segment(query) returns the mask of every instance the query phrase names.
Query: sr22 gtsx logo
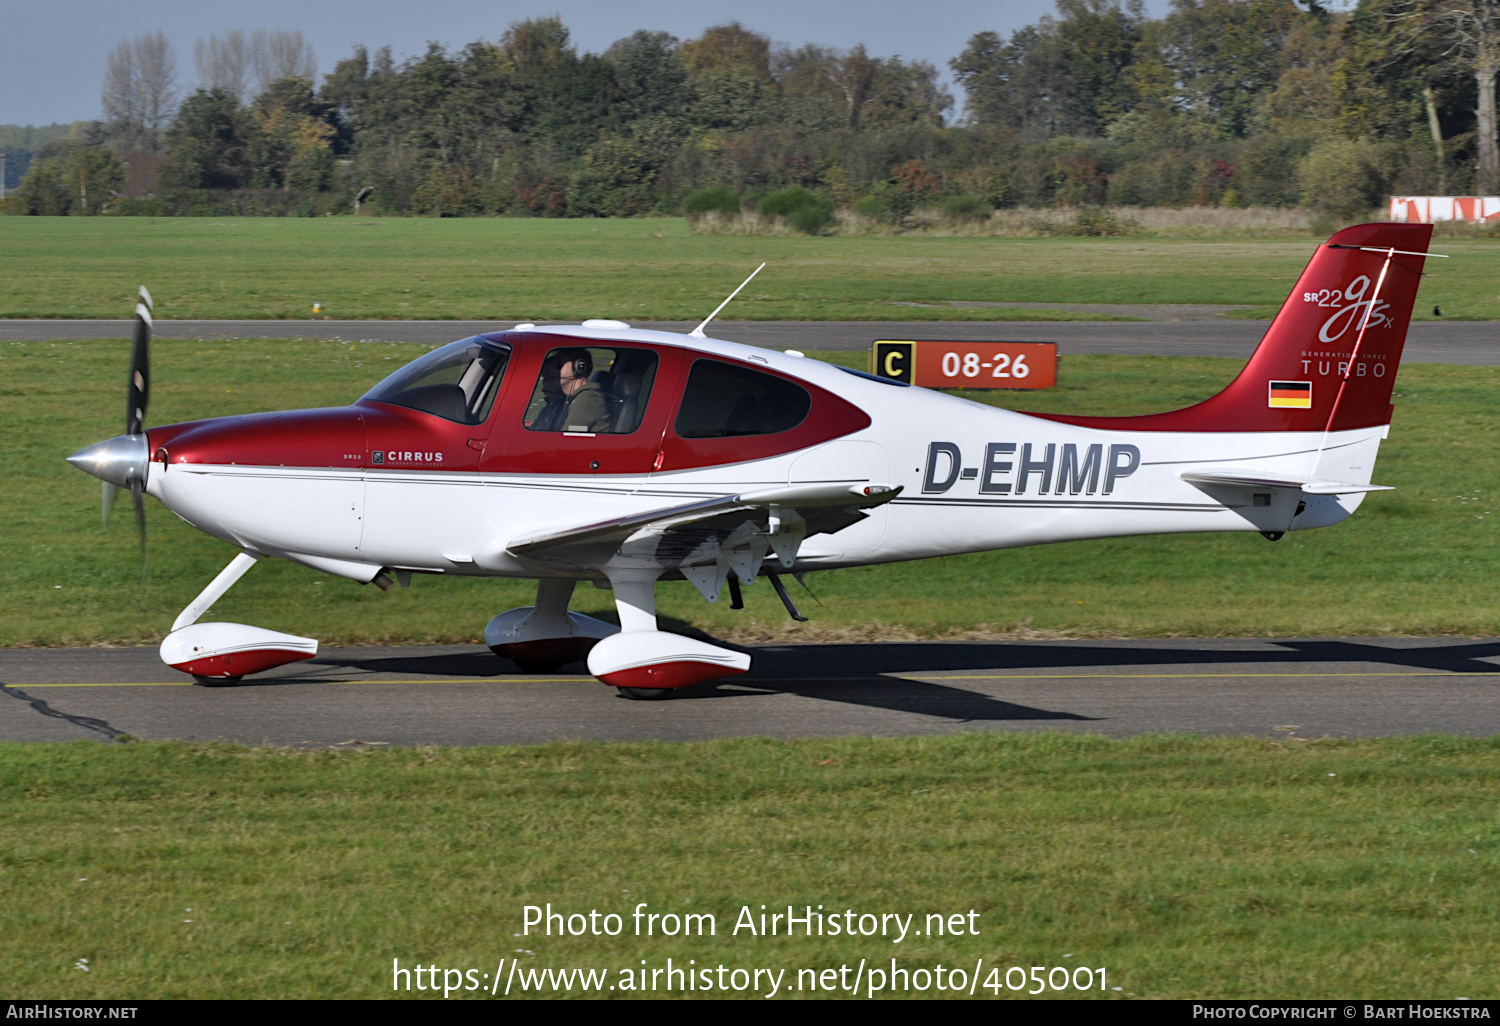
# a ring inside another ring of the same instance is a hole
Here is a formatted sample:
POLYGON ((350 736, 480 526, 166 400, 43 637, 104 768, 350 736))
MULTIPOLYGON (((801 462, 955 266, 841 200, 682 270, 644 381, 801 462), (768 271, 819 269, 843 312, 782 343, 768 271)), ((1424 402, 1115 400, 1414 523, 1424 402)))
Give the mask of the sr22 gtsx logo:
POLYGON ((1343 290, 1337 288, 1303 292, 1302 301, 1335 311, 1323 324, 1319 333, 1319 340, 1327 344, 1336 341, 1353 327, 1357 327, 1363 319, 1365 310, 1370 309, 1368 328, 1388 327, 1393 323, 1386 312, 1390 307, 1390 302, 1363 299, 1372 284, 1369 275, 1359 275, 1343 290))

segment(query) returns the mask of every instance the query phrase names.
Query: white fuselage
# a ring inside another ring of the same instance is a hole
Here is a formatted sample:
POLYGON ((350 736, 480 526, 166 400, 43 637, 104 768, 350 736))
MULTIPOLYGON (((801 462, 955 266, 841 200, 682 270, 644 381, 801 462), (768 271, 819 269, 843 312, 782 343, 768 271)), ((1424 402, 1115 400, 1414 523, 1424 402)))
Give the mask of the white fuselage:
POLYGON ((1298 515, 1281 492, 1260 497, 1253 487, 1202 489, 1180 475, 1203 468, 1369 483, 1384 426, 1332 433, 1119 431, 1084 428, 983 405, 938 392, 881 384, 818 362, 736 345, 643 331, 568 330, 569 335, 683 345, 734 359, 755 353, 758 362, 826 388, 864 410, 873 422, 863 430, 816 446, 749 462, 635 475, 494 474, 440 469, 323 468, 151 463, 147 490, 186 522, 253 553, 290 558, 328 572, 367 580, 382 567, 466 575, 538 577, 539 569, 506 551, 511 540, 549 529, 582 525, 703 499, 792 484, 846 482, 902 486, 902 495, 845 530, 808 537, 797 557, 797 572, 1081 539, 1182 532, 1298 530, 1335 524, 1357 509, 1361 494, 1309 497, 1298 515))

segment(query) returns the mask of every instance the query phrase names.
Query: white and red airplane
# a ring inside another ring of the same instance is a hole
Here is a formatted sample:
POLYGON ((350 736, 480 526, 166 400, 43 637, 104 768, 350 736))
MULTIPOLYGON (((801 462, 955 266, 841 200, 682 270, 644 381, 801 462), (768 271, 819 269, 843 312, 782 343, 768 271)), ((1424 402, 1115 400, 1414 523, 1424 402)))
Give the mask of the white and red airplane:
POLYGON ((1377 451, 1389 428, 1393 385, 1429 242, 1428 224, 1366 224, 1344 230, 1319 247, 1246 367, 1224 391, 1197 405, 1163 414, 1110 418, 1017 413, 803 358, 704 337, 633 329, 615 320, 498 331, 451 343, 413 360, 350 406, 227 417, 142 430, 149 388, 150 297, 142 289, 125 433, 68 457, 75 466, 133 494, 140 523, 142 492, 241 551, 176 620, 161 647, 163 661, 205 683, 221 683, 316 654, 317 641, 243 624, 199 622, 204 613, 260 558, 275 557, 385 588, 416 573, 539 579, 536 604, 497 615, 484 630, 488 646, 530 671, 586 659, 590 672, 634 698, 749 670, 745 654, 656 629, 655 582, 685 578, 711 603, 764 575, 799 619, 778 575, 1078 539, 1179 532, 1254 531, 1269 537, 1335 524, 1351 515, 1369 491, 1377 451), (620 627, 567 610, 580 580, 613 590, 620 627))

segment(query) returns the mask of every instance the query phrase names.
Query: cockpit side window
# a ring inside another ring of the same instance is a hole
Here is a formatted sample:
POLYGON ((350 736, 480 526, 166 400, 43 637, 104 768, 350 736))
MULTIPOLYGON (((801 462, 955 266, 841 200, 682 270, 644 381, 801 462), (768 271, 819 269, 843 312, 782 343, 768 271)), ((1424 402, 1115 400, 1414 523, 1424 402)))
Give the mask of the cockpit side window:
POLYGON ((630 434, 638 429, 644 416, 658 367, 658 355, 651 350, 625 347, 570 346, 549 351, 522 421, 529 431, 566 432, 592 434, 630 434))
POLYGON ((772 434, 793 429, 806 418, 811 406, 810 393, 788 380, 748 368, 709 359, 700 359, 693 364, 675 423, 676 434, 683 439, 772 434))
POLYGON ((475 337, 443 346, 408 364, 375 386, 362 398, 413 409, 463 424, 480 424, 488 417, 510 356, 510 348, 482 337, 475 337))

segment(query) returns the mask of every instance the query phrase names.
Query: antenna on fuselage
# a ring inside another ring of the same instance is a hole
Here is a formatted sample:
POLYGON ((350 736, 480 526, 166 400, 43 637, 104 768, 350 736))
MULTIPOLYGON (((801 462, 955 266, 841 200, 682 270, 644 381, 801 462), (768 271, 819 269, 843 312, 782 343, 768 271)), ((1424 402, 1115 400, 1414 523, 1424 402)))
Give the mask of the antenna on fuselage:
POLYGON ((743 283, 737 288, 703 321, 688 334, 692 337, 699 338, 705 338, 704 329, 725 306, 767 265, 764 261, 743 283))

